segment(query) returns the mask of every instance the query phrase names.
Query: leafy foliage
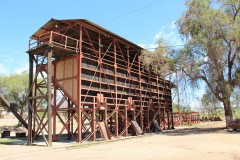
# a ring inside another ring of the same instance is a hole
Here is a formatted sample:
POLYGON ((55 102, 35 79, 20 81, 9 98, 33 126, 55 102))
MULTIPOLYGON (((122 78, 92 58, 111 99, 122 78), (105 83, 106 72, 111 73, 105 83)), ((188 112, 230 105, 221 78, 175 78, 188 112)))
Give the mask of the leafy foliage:
POLYGON ((167 57, 169 56, 167 56, 171 51, 169 47, 168 47, 166 42, 164 41, 162 37, 160 37, 158 41, 158 47, 152 52, 151 52, 147 50, 143 50, 140 58, 143 63, 144 68, 148 71, 152 71, 156 74, 160 75, 161 77, 165 77, 171 73, 174 70, 174 66, 173 59, 167 57))
POLYGON ((232 94, 231 101, 232 106, 236 108, 240 108, 240 87, 236 87, 233 92, 232 94))
POLYGON ((232 93, 235 87, 240 85, 240 15, 240 1, 234 0, 216 0, 218 1, 210 0, 187 0, 186 3, 188 9, 177 22, 179 28, 179 32, 186 41, 186 45, 180 52, 181 56, 182 68, 186 76, 188 76, 195 85, 200 81, 204 81, 217 99, 223 103, 227 122, 227 127, 233 116, 232 113, 230 99, 232 93))
POLYGON ((217 110, 220 104, 219 100, 215 97, 209 89, 207 89, 205 94, 203 94, 201 101, 204 111, 208 114, 208 118, 209 117, 219 116, 217 114, 217 110))
POLYGON ((15 75, 15 74, 7 76, 1 76, 0 78, 0 82, 3 82, 1 83, 0 84, 0 92, 5 96, 6 96, 9 101, 17 104, 21 112, 22 115, 26 109, 26 97, 28 90, 28 73, 25 73, 21 75, 15 75))

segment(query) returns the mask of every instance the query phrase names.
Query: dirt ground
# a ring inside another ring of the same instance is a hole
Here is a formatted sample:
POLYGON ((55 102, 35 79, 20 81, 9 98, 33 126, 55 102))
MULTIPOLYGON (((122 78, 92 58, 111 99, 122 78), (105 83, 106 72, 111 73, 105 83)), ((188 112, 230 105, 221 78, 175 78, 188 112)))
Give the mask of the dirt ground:
POLYGON ((179 160, 240 160, 240 132, 230 132, 223 129, 225 122, 205 122, 198 125, 189 127, 179 127, 174 130, 168 131, 158 134, 154 134, 131 138, 115 141, 99 143, 95 144, 89 143, 78 145, 80 144, 66 143, 54 143, 52 148, 41 146, 27 146, 22 144, 6 145, 1 144, 1 138, 0 141, 0 160, 51 160, 55 159, 60 160, 121 160, 130 159, 147 160, 145 159, 154 160, 159 159, 164 160, 172 160, 170 159, 179 160))

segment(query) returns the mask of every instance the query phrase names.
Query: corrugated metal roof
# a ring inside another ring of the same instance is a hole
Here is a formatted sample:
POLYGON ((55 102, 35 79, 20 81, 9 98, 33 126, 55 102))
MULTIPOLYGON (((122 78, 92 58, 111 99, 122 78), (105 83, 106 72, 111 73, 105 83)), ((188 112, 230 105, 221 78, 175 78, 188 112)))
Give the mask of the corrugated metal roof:
POLYGON ((144 49, 143 48, 132 42, 106 29, 96 24, 85 19, 76 19, 60 20, 54 19, 52 18, 30 37, 32 39, 34 39, 38 37, 46 32, 50 31, 54 29, 56 25, 63 24, 68 25, 72 23, 73 24, 81 23, 82 22, 94 28, 99 30, 107 35, 112 35, 110 36, 115 37, 119 39, 136 47, 140 49, 144 49))

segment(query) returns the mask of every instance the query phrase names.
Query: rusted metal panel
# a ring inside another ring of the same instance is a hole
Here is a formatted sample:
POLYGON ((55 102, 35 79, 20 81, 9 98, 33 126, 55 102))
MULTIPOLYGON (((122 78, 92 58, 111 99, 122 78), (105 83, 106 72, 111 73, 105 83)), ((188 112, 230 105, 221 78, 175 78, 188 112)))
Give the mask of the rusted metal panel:
POLYGON ((142 129, 140 127, 136 121, 131 121, 132 124, 135 131, 136 135, 142 135, 143 133, 142 129))
POLYGON ((0 92, 0 102, 2 107, 7 111, 11 111, 16 118, 21 122, 26 129, 28 129, 28 125, 27 123, 23 118, 17 111, 16 108, 17 108, 17 104, 13 103, 10 103, 0 92))
POLYGON ((55 82, 59 84, 59 87, 63 87, 62 88, 66 93, 69 97, 70 98, 75 102, 77 102, 78 99, 77 94, 77 66, 77 59, 76 57, 72 57, 72 58, 65 59, 57 62, 56 65, 56 77, 55 82))
POLYGON ((106 140, 111 140, 111 137, 107 128, 107 125, 103 122, 99 122, 98 124, 99 126, 102 138, 106 140))

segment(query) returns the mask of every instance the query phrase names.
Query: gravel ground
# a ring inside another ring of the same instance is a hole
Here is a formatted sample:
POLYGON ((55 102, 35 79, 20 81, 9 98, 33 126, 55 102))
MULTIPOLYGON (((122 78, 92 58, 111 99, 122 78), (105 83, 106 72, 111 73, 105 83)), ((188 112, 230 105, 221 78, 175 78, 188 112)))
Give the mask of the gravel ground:
POLYGON ((0 140, 0 160, 49 160, 57 159, 58 160, 103 160, 117 160, 130 159, 147 160, 145 159, 154 160, 158 159, 165 160, 172 160, 170 159, 179 160, 240 160, 240 132, 230 132, 224 129, 225 122, 206 122, 195 126, 187 127, 179 127, 174 130, 164 132, 160 134, 156 134, 146 135, 134 138, 130 138, 122 140, 94 144, 90 143, 85 144, 59 143, 55 142, 51 148, 40 146, 36 146, 16 145, 2 145, 0 140))

